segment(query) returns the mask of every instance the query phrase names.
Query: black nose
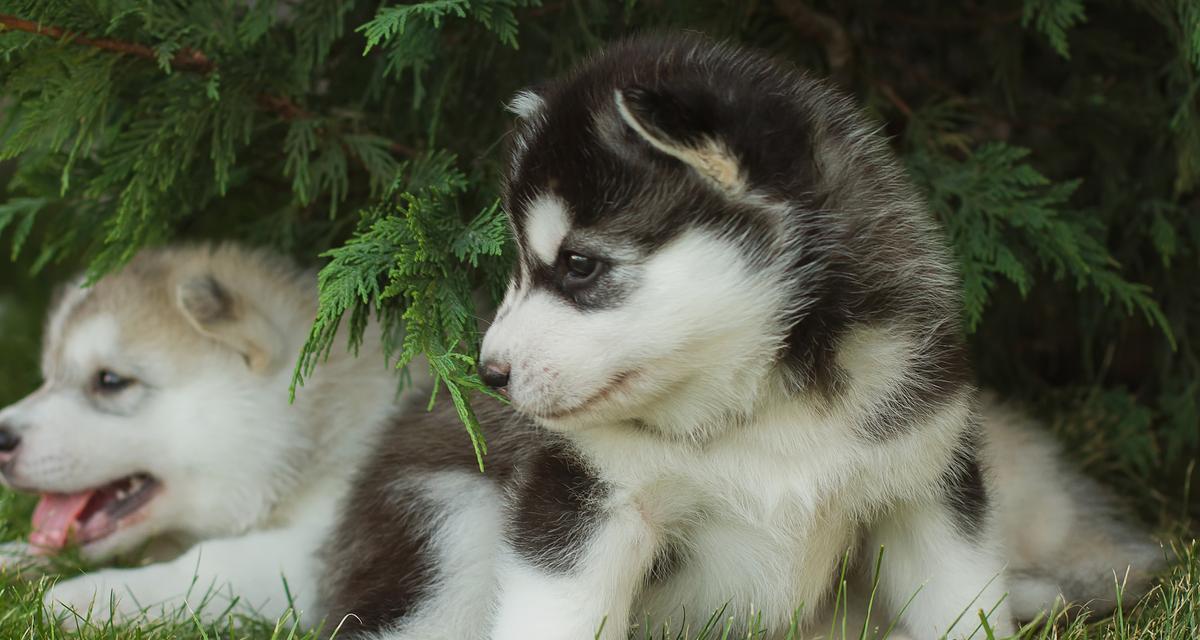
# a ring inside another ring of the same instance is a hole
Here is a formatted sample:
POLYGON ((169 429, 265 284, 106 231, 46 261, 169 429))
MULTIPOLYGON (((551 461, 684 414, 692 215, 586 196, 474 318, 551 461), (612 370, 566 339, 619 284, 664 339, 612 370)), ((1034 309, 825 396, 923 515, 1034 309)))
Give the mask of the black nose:
POLYGON ((9 453, 16 449, 20 442, 20 438, 12 430, 6 426, 0 424, 0 453, 9 453))
POLYGON ((504 388, 508 384, 510 375, 510 365, 499 365, 492 363, 486 363, 480 366, 480 377, 483 382, 490 387, 496 389, 504 388))

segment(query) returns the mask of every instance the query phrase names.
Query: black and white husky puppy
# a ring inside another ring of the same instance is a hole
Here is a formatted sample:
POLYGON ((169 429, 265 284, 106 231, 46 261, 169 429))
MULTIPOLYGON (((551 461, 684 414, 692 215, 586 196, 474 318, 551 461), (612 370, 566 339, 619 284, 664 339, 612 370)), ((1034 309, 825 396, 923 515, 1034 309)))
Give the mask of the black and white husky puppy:
MULTIPOLYGON (((794 614, 811 630, 829 604, 846 554, 868 574, 879 548, 885 548, 875 606, 903 616, 900 627, 916 638, 970 636, 985 610, 998 636, 1012 633, 1014 615, 1030 614, 1060 595, 1088 598, 1112 592, 1112 569, 1146 558, 1149 547, 1121 527, 1077 513, 1078 499, 1052 503, 1017 550, 1007 554, 986 473, 985 435, 964 347, 955 268, 938 228, 874 126, 829 86, 746 51, 683 35, 620 42, 556 82, 518 95, 511 106, 519 117, 505 200, 521 258, 507 294, 483 342, 481 376, 511 397, 512 409, 487 405, 479 410, 491 445, 486 475, 475 470, 469 446, 446 412, 397 426, 364 474, 327 555, 326 604, 330 615, 357 614, 365 628, 386 639, 625 639, 634 624, 699 626, 715 611, 751 616, 782 635, 794 614), (1060 549, 1099 539, 1114 541, 1078 571, 1051 564, 1060 549), (1009 562, 1037 592, 1007 601, 1009 562)), ((1037 451, 1045 483, 1014 479, 1054 496, 1071 495, 1042 442, 996 424, 1000 442, 1037 451)), ((1030 501, 1015 500, 1013 510, 1028 518, 1030 501)))

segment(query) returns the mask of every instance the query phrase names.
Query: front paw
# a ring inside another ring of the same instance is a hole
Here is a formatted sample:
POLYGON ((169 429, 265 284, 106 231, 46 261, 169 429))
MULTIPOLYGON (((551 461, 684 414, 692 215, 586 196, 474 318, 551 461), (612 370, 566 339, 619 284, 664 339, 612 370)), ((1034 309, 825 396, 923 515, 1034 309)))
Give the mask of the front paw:
POLYGON ((58 582, 45 593, 43 600, 44 608, 64 629, 75 630, 86 626, 103 627, 113 624, 119 624, 138 619, 142 614, 142 608, 137 599, 117 578, 116 571, 96 571, 71 579, 58 582))
POLYGON ((0 573, 12 575, 22 578, 37 574, 37 572, 47 566, 47 558, 36 554, 27 542, 21 541, 13 541, 11 542, 0 543, 0 573))

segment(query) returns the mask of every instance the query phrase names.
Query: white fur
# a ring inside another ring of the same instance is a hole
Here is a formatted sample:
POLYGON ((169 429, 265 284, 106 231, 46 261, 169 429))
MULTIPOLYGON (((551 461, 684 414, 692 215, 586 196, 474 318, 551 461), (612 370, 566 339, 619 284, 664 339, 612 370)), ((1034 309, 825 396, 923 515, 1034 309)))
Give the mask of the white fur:
MULTIPOLYGON (((855 532, 871 519, 873 506, 885 501, 919 506, 936 500, 932 493, 951 450, 945 443, 966 410, 962 404, 935 417, 925 428, 881 446, 863 447, 844 427, 846 415, 822 415, 802 402, 784 401, 760 411, 761 419, 692 447, 664 441, 652 434, 634 435, 621 428, 595 427, 573 434, 576 442, 602 470, 602 476, 628 494, 626 509, 643 517, 654 531, 670 531, 681 537, 673 542, 701 561, 684 565, 683 574, 662 586, 649 587, 641 604, 649 615, 684 617, 678 603, 687 603, 692 629, 733 597, 729 610, 735 613, 762 612, 764 624, 777 631, 785 627, 796 606, 804 605, 802 622, 824 605, 823 595, 855 532)), ((999 569, 993 565, 963 563, 951 572, 935 571, 912 574, 902 565, 890 573, 899 579, 884 589, 893 602, 907 600, 927 577, 936 595, 915 602, 908 615, 918 626, 933 620, 945 630, 999 569), (966 598, 958 589, 965 584, 974 588, 966 598)), ((910 551, 937 547, 947 523, 935 522, 911 528, 915 541, 885 536, 896 554, 910 558, 910 551)), ((992 624, 1005 630, 1007 608, 1001 605, 992 624)), ((644 613, 634 610, 635 621, 644 613)))
POLYGON ((603 525, 603 529, 594 535, 580 562, 581 568, 568 575, 548 575, 543 571, 530 566, 508 551, 501 554, 497 610, 491 640, 524 640, 532 637, 547 640, 574 640, 580 638, 596 638, 600 640, 624 640, 628 635, 628 620, 634 611, 634 598, 644 571, 653 559, 655 536, 647 521, 635 510, 614 505, 621 511, 603 525))
POLYGON ((570 226, 564 203, 558 198, 542 194, 527 207, 525 230, 529 248, 539 260, 548 265, 554 265, 560 246, 570 226))
POLYGON ((545 106, 545 102, 543 98, 535 92, 526 90, 518 92, 510 101, 507 106, 508 111, 521 118, 526 119, 530 119, 542 112, 545 106))
MULTIPOLYGON (((45 332, 45 341, 50 342, 61 342, 63 329, 66 319, 74 310, 90 294, 90 289, 83 287, 84 282, 82 278, 77 278, 64 286, 62 297, 46 325, 45 332)), ((49 359, 43 358, 43 371, 49 375, 53 363, 49 359)))
POLYGON ((280 266, 278 259, 231 247, 196 247, 142 256, 164 266, 151 277, 131 271, 114 274, 90 290, 71 289, 51 316, 45 355, 45 384, 38 391, 0 413, 0 422, 16 428, 22 440, 5 478, 17 488, 33 491, 77 492, 143 471, 162 481, 162 490, 140 513, 140 520, 80 549, 85 557, 98 562, 142 548, 149 541, 172 541, 187 551, 171 560, 153 554, 143 560, 158 563, 135 569, 96 571, 58 584, 45 596, 48 607, 86 613, 97 596, 91 619, 99 624, 108 618, 110 596, 117 601, 115 617, 122 620, 153 604, 152 615, 190 612, 212 595, 216 601, 198 613, 203 618, 219 615, 236 595, 239 611, 278 616, 286 610, 285 579, 299 616, 314 607, 316 571, 313 553, 335 517, 351 476, 368 447, 371 434, 412 397, 411 391, 395 402, 397 378, 378 354, 378 330, 369 329, 362 359, 336 349, 290 403, 291 360, 306 339, 316 299, 315 277, 280 266), (213 274, 240 304, 237 320, 230 321, 219 336, 201 331, 158 288, 169 289, 197 274, 213 274), (140 383, 109 398, 90 393, 89 386, 102 367, 136 378, 140 383), (273 365, 264 369, 251 366, 235 344, 249 339, 273 365), (238 326, 252 320, 254 330, 241 335, 238 326), (275 334, 260 339, 269 326, 275 334))
POLYGON ((1013 632, 1009 602, 1005 601, 1007 588, 999 545, 995 541, 966 543, 946 515, 945 510, 925 507, 905 507, 888 517, 869 540, 868 549, 884 549, 880 575, 881 605, 891 612, 904 611, 904 627, 919 637, 971 637, 980 626, 980 610, 988 617, 989 623, 1003 638, 1013 632))

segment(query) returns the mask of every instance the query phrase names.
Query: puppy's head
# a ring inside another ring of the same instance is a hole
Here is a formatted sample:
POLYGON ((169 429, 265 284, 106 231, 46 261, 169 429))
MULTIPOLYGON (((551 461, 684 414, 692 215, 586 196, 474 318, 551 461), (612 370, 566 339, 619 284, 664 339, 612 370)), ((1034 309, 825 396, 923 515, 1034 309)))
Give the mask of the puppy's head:
POLYGON ((73 541, 94 560, 135 548, 160 532, 202 537, 238 532, 256 524, 293 477, 307 435, 288 428, 286 379, 297 333, 312 315, 309 302, 312 280, 273 258, 230 247, 145 251, 123 269, 84 289, 78 281, 66 286, 50 313, 45 329, 42 364, 44 385, 26 398, 0 412, 0 472, 12 488, 43 494, 34 517, 34 545, 50 553, 73 541))
POLYGON ((505 387, 515 406, 552 428, 571 429, 599 422, 625 421, 671 434, 699 436, 721 424, 735 424, 775 392, 820 394, 826 400, 844 389, 847 375, 836 354, 855 326, 877 324, 922 332, 930 351, 950 350, 958 339, 956 279, 940 233, 885 143, 849 100, 820 82, 752 53, 689 35, 645 37, 617 44, 554 83, 519 94, 510 107, 518 115, 505 201, 519 249, 519 267, 483 344, 481 375, 488 384, 505 387))
POLYGON ((759 93, 790 90, 767 61, 748 54, 722 49, 704 40, 688 37, 633 41, 616 46, 557 83, 518 95, 511 107, 519 115, 505 200, 520 253, 518 270, 483 344, 481 374, 490 385, 504 386, 515 406, 553 428, 576 428, 598 421, 628 421, 673 434, 697 434, 724 418, 749 411, 784 351, 794 319, 810 301, 804 275, 816 272, 820 257, 806 252, 820 232, 795 233, 795 218, 802 211, 815 218, 811 127, 795 102, 759 93), (747 100, 748 82, 764 100, 747 100), (744 77, 724 75, 739 68, 744 77))

